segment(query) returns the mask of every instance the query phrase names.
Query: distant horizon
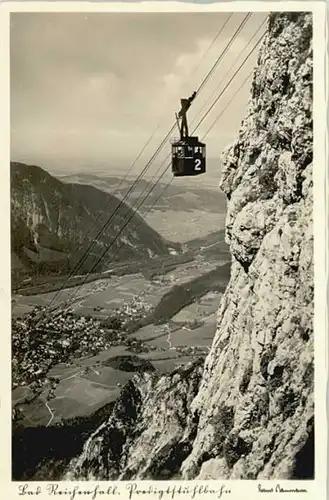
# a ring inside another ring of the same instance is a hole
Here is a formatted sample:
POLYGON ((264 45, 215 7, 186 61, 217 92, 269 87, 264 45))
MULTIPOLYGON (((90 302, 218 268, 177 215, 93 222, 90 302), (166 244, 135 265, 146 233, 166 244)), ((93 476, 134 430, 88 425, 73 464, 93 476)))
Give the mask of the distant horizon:
MULTIPOLYGON (((64 179, 67 177, 81 176, 90 177, 94 176, 100 179, 103 178, 112 178, 121 181, 133 182, 139 177, 140 173, 138 172, 132 172, 128 173, 130 165, 122 172, 114 170, 106 170, 106 167, 93 168, 86 170, 82 169, 78 170, 73 169, 64 171, 63 170, 53 169, 43 165, 25 161, 14 159, 9 162, 24 164, 28 166, 36 166, 47 172, 54 177, 60 179, 64 179)), ((219 158, 208 158, 207 163, 208 171, 201 176, 185 178, 180 180, 175 179, 178 185, 190 186, 194 189, 198 186, 205 189, 218 190, 220 189, 218 185, 221 174, 222 160, 219 158), (216 175, 213 174, 213 169, 216 164, 220 167, 216 175)), ((157 164, 155 170, 153 166, 150 172, 146 172, 139 180, 148 182, 154 178, 154 183, 164 170, 162 168, 158 175, 154 175, 159 165, 157 164)), ((171 168, 169 168, 168 171, 158 183, 160 185, 167 184, 168 180, 172 177, 171 168)))
MULTIPOLYGON (((245 113, 250 93, 250 76, 257 60, 257 50, 252 54, 235 79, 226 85, 248 52, 251 39, 257 35, 266 18, 266 13, 253 13, 243 26, 246 13, 124 13, 30 13, 10 13, 10 73, 11 157, 22 163, 39 165, 56 176, 60 171, 79 172, 90 171, 102 175, 107 168, 110 175, 118 175, 142 153, 135 167, 137 177, 175 123, 175 113, 179 110, 181 98, 190 96, 199 86, 208 73, 214 69, 190 110, 188 118, 191 135, 198 135, 206 144, 209 158, 219 157, 223 149, 234 141, 245 113), (213 65, 228 45, 227 52, 215 69, 213 65), (224 86, 223 96, 210 107, 216 96, 221 95, 224 86), (236 36, 229 47, 228 43, 235 32, 236 36)), ((153 163, 150 175, 170 155, 169 138, 179 134, 175 128, 153 163)), ((217 174, 210 170, 207 175, 216 182, 217 174)))

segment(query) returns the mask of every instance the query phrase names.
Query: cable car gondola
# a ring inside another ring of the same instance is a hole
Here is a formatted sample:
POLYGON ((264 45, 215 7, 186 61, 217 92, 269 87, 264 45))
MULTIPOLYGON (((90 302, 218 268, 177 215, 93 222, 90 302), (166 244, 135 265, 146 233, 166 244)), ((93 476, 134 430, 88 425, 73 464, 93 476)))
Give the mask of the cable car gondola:
POLYGON ((189 99, 181 99, 181 110, 176 117, 180 133, 180 140, 172 143, 172 171, 174 176, 193 176, 205 173, 206 169, 206 145, 198 140, 198 137, 194 136, 189 136, 188 131, 187 118, 186 114, 191 105, 196 95, 195 91, 189 99))

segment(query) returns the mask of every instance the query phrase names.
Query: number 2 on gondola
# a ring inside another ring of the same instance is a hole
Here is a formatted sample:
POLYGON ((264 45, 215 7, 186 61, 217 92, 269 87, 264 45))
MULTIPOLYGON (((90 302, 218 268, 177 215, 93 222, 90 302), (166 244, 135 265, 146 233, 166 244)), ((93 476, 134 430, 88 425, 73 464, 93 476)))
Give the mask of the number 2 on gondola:
POLYGON ((200 164, 201 166, 201 160, 198 158, 196 158, 195 161, 195 171, 200 171, 201 169, 200 164))

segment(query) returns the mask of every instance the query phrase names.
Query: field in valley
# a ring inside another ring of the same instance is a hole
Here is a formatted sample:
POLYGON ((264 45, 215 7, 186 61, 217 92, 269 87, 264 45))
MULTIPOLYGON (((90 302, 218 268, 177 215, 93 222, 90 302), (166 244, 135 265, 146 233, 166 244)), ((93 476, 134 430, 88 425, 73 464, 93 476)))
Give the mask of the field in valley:
POLYGON ((78 452, 87 435, 98 425, 125 385, 137 371, 151 370, 160 374, 165 373, 200 356, 205 357, 209 351, 215 333, 217 308, 229 278, 230 256, 222 231, 218 231, 218 227, 224 227, 226 211, 216 209, 216 194, 212 195, 208 212, 203 211, 202 202, 204 195, 174 194, 161 205, 157 205, 147 214, 146 222, 169 240, 183 244, 183 254, 153 261, 135 263, 131 261, 115 264, 111 272, 90 276, 85 284, 83 276, 71 278, 65 288, 57 293, 65 281, 65 277, 35 279, 12 294, 12 315, 14 321, 22 319, 37 306, 42 307, 52 306, 52 310, 69 310, 75 318, 91 318, 101 323, 127 308, 134 313, 128 327, 122 335, 122 342, 99 351, 53 363, 47 373, 46 379, 36 393, 28 383, 15 387, 12 394, 13 407, 19 412, 20 418, 14 432, 13 442, 15 469, 13 473, 16 479, 38 478, 43 463, 47 462, 49 449, 56 463, 66 460, 78 452), (146 310, 142 320, 134 320, 135 302, 146 310), (189 205, 191 196, 195 207, 175 211, 176 205, 189 205), (49 380, 57 380, 50 396, 49 380), (35 441, 41 441, 36 448, 35 441))
MULTIPOLYGON (((118 276, 85 284, 79 291, 78 298, 71 307, 75 316, 91 316, 98 320, 109 317, 117 308, 132 301, 137 296, 149 307, 151 312, 163 307, 168 296, 170 303, 179 289, 184 292, 195 288, 195 296, 189 298, 188 304, 177 311, 173 308, 170 315, 167 305, 168 319, 158 324, 154 323, 150 314, 147 324, 130 334, 125 334, 122 344, 105 349, 96 354, 73 358, 68 362, 54 364, 47 374, 47 380, 56 379, 56 387, 51 397, 47 386, 36 395, 28 386, 13 389, 12 402, 23 418, 13 432, 13 476, 16 480, 56 478, 69 459, 81 452, 83 444, 92 431, 104 420, 123 387, 139 369, 165 373, 200 356, 204 358, 209 351, 215 334, 217 309, 229 276, 229 258, 207 262, 200 257, 152 280, 148 280, 141 274, 118 276), (222 281, 220 285, 212 279, 218 271, 222 281), (141 352, 136 353, 134 346, 138 342, 142 347, 141 352)), ((53 292, 41 295, 16 296, 12 311, 16 314, 38 305, 47 303, 55 296, 53 292)), ((66 300, 75 289, 64 290, 60 300, 66 300)))
POLYGON ((202 237, 209 233, 215 231, 220 227, 225 227, 225 213, 205 213, 200 206, 200 210, 194 210, 190 212, 173 211, 169 209, 165 211, 154 210, 150 211, 145 219, 150 226, 157 229, 165 238, 180 243, 189 241, 193 238, 202 237))
MULTIPOLYGON (((16 388, 13 393, 13 402, 20 405, 20 409, 32 425, 49 425, 77 415, 83 415, 93 412, 101 406, 117 397, 121 386, 134 374, 102 366, 103 361, 114 357, 132 355, 128 347, 117 346, 85 359, 75 359, 69 365, 59 364, 51 369, 48 375, 59 379, 54 399, 49 402, 50 411, 45 403, 45 395, 41 394, 37 399, 30 403, 24 403, 28 395, 28 389, 16 388)), ((165 303, 167 319, 159 324, 150 323, 131 334, 132 338, 140 340, 150 348, 149 352, 137 354, 140 358, 149 360, 157 371, 165 372, 189 360, 198 353, 204 355, 211 343, 215 331, 216 313, 222 292, 214 291, 204 293, 200 290, 202 295, 190 304, 176 312, 172 306, 172 314, 165 303), (179 348, 185 350, 191 348, 191 353, 179 352, 179 348)), ((75 303, 69 308, 78 316, 92 316, 98 319, 108 318, 113 312, 136 297, 153 310, 157 311, 163 303, 163 296, 173 297, 173 305, 177 302, 173 294, 178 285, 184 289, 189 287, 192 280, 198 279, 205 273, 212 273, 216 268, 215 263, 202 266, 197 261, 187 266, 182 266, 154 281, 147 281, 142 275, 130 275, 88 283, 81 288, 75 303), (101 310, 94 309, 101 304, 101 310)), ((44 295, 16 297, 16 302, 13 307, 14 314, 21 313, 36 305, 45 305, 53 298, 54 292, 44 295)), ((61 301, 66 300, 76 290, 72 288, 64 291, 60 297, 61 301)), ((223 275, 223 290, 227 282, 223 275)))
MULTIPOLYGON (((117 276, 88 283, 80 287, 75 287, 63 290, 58 296, 57 292, 34 295, 18 295, 13 297, 13 316, 17 318, 37 306, 44 306, 54 301, 54 305, 62 308, 68 300, 70 303, 70 310, 75 316, 92 317, 101 321, 111 316, 117 310, 136 301, 143 304, 149 312, 144 320, 144 325, 127 334, 134 341, 142 341, 148 352, 138 353, 138 357, 149 361, 158 372, 170 371, 177 365, 188 362, 197 355, 206 355, 211 344, 215 330, 217 309, 229 275, 229 254, 205 261, 201 253, 191 262, 179 265, 168 273, 148 279, 140 273, 117 276)), ((105 361, 116 357, 133 355, 131 348, 124 344, 112 347, 92 356, 72 360, 68 363, 59 363, 51 368, 47 376, 58 378, 54 399, 46 402, 46 391, 33 400, 28 387, 18 387, 13 392, 13 403, 19 407, 24 416, 26 425, 53 425, 69 418, 90 414, 105 404, 115 400, 121 388, 134 373, 104 365, 105 361)))

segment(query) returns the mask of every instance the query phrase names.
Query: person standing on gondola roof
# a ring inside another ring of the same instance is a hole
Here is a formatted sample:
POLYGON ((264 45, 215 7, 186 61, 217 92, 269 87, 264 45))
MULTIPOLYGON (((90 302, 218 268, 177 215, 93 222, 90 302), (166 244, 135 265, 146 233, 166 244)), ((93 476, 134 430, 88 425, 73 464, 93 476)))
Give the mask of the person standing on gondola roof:
POLYGON ((178 114, 178 117, 182 119, 181 124, 180 132, 181 134, 181 139, 188 137, 188 131, 187 118, 186 114, 191 105, 192 102, 196 96, 196 90, 189 98, 185 98, 181 99, 181 109, 178 114))

